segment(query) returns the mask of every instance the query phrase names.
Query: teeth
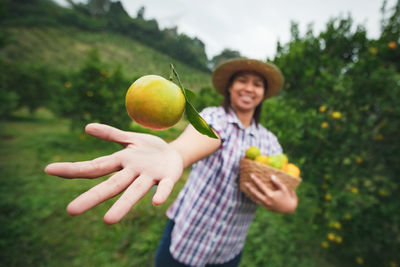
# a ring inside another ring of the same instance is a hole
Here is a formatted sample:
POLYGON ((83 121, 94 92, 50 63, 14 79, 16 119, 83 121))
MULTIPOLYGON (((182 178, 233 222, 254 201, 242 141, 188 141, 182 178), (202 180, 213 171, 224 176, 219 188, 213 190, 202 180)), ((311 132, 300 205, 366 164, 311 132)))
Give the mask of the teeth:
POLYGON ((245 101, 252 101, 252 97, 246 96, 241 96, 241 99, 245 101))

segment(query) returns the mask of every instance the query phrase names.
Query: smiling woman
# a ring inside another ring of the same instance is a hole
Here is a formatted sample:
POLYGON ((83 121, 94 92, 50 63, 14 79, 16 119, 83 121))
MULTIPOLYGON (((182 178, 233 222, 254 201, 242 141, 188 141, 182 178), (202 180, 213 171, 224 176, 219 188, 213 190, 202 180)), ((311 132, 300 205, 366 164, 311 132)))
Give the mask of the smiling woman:
POLYGON ((250 86, 256 87, 260 90, 255 90, 260 94, 262 90, 262 98, 257 105, 254 106, 253 113, 248 113, 249 118, 254 118, 256 124, 258 124, 262 107, 262 101, 275 95, 278 94, 284 81, 283 76, 280 71, 275 65, 266 63, 257 60, 247 59, 244 63, 240 60, 235 59, 233 60, 229 60, 221 65, 214 71, 213 82, 216 89, 219 93, 224 95, 223 107, 227 113, 232 105, 232 97, 231 93, 234 80, 238 84, 235 88, 242 88, 240 91, 244 97, 250 97, 245 95, 246 90, 250 89, 250 94, 254 95, 251 91, 250 86), (247 70, 243 72, 243 63, 247 70), (250 77, 252 81, 248 82, 250 77), (250 85, 245 84, 250 83, 250 85))

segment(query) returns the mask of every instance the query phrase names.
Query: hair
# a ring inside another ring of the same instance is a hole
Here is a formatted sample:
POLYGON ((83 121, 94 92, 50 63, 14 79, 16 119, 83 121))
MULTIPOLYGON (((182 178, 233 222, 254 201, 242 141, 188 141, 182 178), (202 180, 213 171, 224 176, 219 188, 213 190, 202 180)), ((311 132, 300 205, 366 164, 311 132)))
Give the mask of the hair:
MULTIPOLYGON (((238 76, 244 72, 246 71, 241 71, 232 75, 225 89, 224 99, 223 100, 222 105, 226 113, 229 113, 229 108, 231 108, 230 92, 229 89, 232 86, 233 82, 236 78, 238 76)), ((254 119, 257 126, 258 126, 260 118, 262 107, 264 101, 263 99, 257 107, 256 107, 253 115, 253 119, 254 119)), ((262 79, 264 84, 264 95, 265 95, 268 89, 268 84, 266 79, 262 76, 256 73, 258 75, 263 78, 262 79)))

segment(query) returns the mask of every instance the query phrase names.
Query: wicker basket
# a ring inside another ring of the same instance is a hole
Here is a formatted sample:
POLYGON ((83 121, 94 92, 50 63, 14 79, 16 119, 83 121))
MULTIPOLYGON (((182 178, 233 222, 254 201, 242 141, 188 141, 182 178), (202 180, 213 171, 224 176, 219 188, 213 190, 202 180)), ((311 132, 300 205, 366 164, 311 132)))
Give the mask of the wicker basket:
POLYGON ((275 168, 274 168, 246 158, 242 158, 240 162, 240 170, 239 187, 241 191, 245 193, 248 197, 254 201, 254 197, 244 185, 246 183, 254 184, 254 183, 250 176, 251 173, 255 174, 259 178, 265 183, 268 188, 273 189, 275 188, 271 180, 271 175, 275 175, 278 179, 290 189, 295 190, 302 180, 300 177, 295 177, 275 168))

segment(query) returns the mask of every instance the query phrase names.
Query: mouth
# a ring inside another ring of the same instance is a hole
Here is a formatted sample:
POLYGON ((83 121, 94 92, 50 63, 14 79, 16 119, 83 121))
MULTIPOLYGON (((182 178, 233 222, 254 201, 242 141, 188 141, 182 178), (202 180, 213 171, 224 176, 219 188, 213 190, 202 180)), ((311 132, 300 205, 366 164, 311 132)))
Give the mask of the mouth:
POLYGON ((247 103, 253 102, 254 101, 253 97, 246 95, 241 95, 240 98, 241 101, 247 103))

